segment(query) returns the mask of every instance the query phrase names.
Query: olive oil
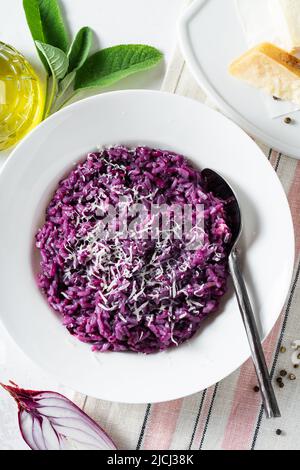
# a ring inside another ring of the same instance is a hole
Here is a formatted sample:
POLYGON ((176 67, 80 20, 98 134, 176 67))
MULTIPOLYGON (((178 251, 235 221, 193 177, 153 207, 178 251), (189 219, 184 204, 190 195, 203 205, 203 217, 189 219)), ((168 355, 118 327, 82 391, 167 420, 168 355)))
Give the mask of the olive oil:
POLYGON ((42 120, 44 105, 44 92, 40 81, 33 69, 26 59, 12 47, 0 42, 0 150, 3 150, 15 144, 29 131, 42 120))

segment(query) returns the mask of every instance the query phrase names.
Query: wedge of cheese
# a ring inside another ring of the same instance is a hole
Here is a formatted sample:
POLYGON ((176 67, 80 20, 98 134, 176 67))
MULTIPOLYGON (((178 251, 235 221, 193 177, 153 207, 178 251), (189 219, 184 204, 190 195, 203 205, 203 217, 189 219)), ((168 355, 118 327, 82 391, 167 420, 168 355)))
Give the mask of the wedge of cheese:
POLYGON ((269 0, 269 6, 270 12, 274 19, 278 34, 280 35, 286 48, 288 48, 291 52, 293 54, 300 52, 300 0, 269 0))
POLYGON ((245 81, 256 88, 262 89, 270 95, 275 96, 284 100, 293 102, 300 105, 300 60, 285 51, 270 43, 263 43, 251 49, 233 62, 229 68, 230 74, 237 78, 245 81))

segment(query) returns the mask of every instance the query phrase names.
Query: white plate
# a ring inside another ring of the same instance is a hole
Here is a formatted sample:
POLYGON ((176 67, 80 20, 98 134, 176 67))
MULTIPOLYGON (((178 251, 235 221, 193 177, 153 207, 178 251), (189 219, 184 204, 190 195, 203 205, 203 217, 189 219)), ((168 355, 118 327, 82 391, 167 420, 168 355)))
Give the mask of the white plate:
POLYGON ((237 14, 234 0, 197 0, 186 10, 179 23, 179 36, 183 54, 195 77, 211 98, 215 100, 222 111, 248 132, 261 140, 271 147, 287 155, 300 159, 300 112, 293 113, 294 124, 290 125, 285 124, 282 117, 274 119, 270 118, 260 92, 254 88, 230 76, 228 72, 228 67, 230 63, 248 49, 240 21, 237 14))
POLYGON ((284 302, 291 278, 294 258, 294 242, 292 221, 287 201, 279 180, 256 144, 238 127, 220 114, 192 100, 170 94, 152 91, 127 91, 100 95, 75 104, 58 113, 36 128, 17 148, 7 162, 0 177, 0 211, 1 229, 0 262, 0 305, 1 319, 11 336, 28 356, 70 388, 100 398, 114 401, 137 403, 166 401, 191 394, 213 384, 226 376, 242 364, 249 357, 249 349, 235 299, 231 293, 221 312, 203 325, 203 331, 188 343, 165 353, 148 356, 129 353, 91 353, 90 347, 71 337, 57 316, 48 306, 36 285, 34 235, 43 218, 43 212, 59 180, 79 159, 98 145, 125 144, 147 144, 183 153, 202 168, 208 166, 219 171, 232 182, 240 198, 246 226, 247 265, 246 276, 251 287, 253 301, 262 326, 262 335, 266 336, 276 321, 284 302))

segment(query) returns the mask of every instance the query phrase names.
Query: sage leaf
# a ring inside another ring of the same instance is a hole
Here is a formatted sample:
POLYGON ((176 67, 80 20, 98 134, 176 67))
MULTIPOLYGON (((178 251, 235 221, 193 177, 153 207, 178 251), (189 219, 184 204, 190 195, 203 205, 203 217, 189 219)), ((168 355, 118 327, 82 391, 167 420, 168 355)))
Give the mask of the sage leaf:
POLYGON ((83 65, 87 59, 92 45, 93 37, 93 33, 90 27, 83 27, 77 34, 72 44, 68 53, 69 61, 69 72, 79 69, 83 65))
MULTIPOLYGON (((39 41, 58 48, 67 53, 69 46, 69 38, 57 0, 23 0, 23 6, 30 31, 34 41, 39 41)), ((39 50, 40 57, 48 73, 50 72, 47 62, 39 50)))
POLYGON ((79 90, 88 88, 109 86, 122 79, 134 73, 146 70, 154 66, 160 62, 163 56, 160 51, 153 47, 145 45, 120 45, 104 49, 90 56, 82 67, 77 71, 75 80, 74 89, 79 90))
POLYGON ((59 83, 54 105, 52 107, 52 111, 56 111, 61 108, 60 107, 63 102, 63 97, 66 100, 65 96, 70 96, 73 90, 73 87, 71 87, 74 81, 76 73, 77 72, 73 71, 69 73, 59 82, 59 83))
POLYGON ((64 78, 59 84, 59 89, 61 94, 63 94, 70 86, 74 80, 75 78, 76 73, 77 72, 73 71, 69 73, 64 77, 64 78))
POLYGON ((40 10, 38 0, 23 0, 23 6, 25 13, 28 25, 34 40, 37 40, 42 42, 46 42, 45 34, 42 22, 40 10))
POLYGON ((58 81, 64 78, 68 70, 69 65, 69 61, 67 55, 61 50, 48 44, 43 43, 39 41, 36 41, 36 45, 47 61, 48 64, 54 79, 58 81))
MULTIPOLYGON (((23 5, 28 25, 33 39, 42 42, 46 42, 44 31, 41 18, 38 2, 37 0, 23 0, 23 5)), ((43 64, 48 74, 49 74, 50 70, 47 61, 41 52, 38 49, 38 53, 43 64)))

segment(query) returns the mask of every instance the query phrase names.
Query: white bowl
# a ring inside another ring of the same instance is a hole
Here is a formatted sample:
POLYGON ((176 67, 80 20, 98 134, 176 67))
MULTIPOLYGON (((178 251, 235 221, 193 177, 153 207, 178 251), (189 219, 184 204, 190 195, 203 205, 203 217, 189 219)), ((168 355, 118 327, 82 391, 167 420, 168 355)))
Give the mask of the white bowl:
POLYGON ((118 144, 136 145, 141 144, 173 150, 188 157, 201 168, 210 167, 222 173, 234 186, 240 199, 245 225, 243 244, 246 261, 245 276, 250 288, 253 304, 261 325, 262 338, 269 333, 283 306, 291 279, 294 257, 294 236, 290 210, 282 187, 270 164, 253 141, 233 123, 218 113, 192 100, 166 93, 147 91, 123 91, 100 95, 77 103, 54 115, 35 129, 15 150, 3 169, 0 180, 0 213, 2 241, 0 247, 0 308, 1 320, 14 340, 31 359, 70 388, 102 399, 132 403, 159 402, 178 398, 201 390, 222 379, 241 365, 249 356, 249 348, 235 298, 231 289, 218 314, 205 322, 200 332, 189 342, 168 352, 151 355, 127 353, 92 353, 89 347, 71 336, 61 324, 61 320, 49 307, 36 285, 35 277, 37 268, 34 235, 43 220, 45 208, 60 178, 88 152, 99 146, 118 144))

